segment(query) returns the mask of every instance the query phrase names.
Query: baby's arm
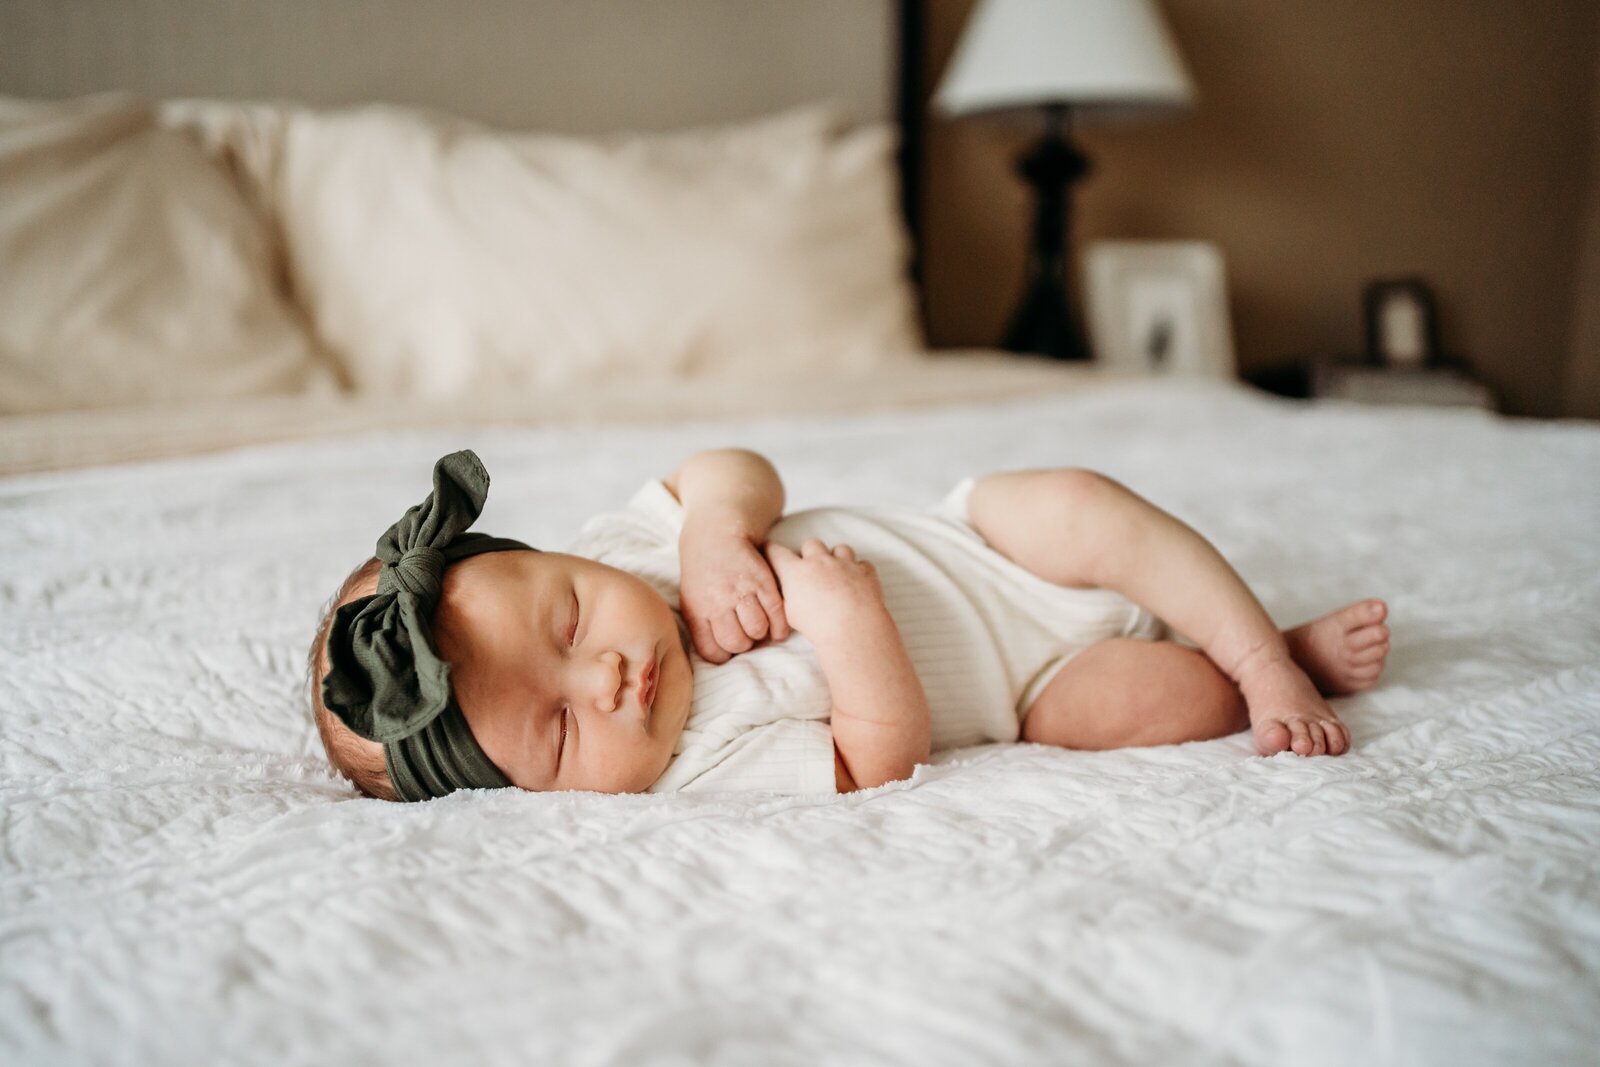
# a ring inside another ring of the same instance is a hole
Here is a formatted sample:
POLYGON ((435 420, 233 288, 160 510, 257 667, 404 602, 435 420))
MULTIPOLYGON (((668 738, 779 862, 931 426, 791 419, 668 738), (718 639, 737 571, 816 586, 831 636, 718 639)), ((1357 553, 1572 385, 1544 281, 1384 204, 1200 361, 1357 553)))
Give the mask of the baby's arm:
POLYGON ((785 500, 783 484, 772 464, 760 455, 743 449, 718 449, 695 454, 663 482, 684 506, 685 518, 679 540, 681 608, 697 652, 708 661, 720 664, 767 636, 779 642, 790 633, 777 583, 759 549, 774 522, 781 516, 785 500))
POLYGON ((852 548, 841 544, 830 550, 818 539, 809 539, 798 554, 773 541, 766 550, 782 586, 791 622, 813 645, 829 687, 832 704, 831 722, 836 751, 836 783, 840 789, 867 788, 910 777, 918 763, 928 762, 931 746, 931 718, 928 702, 897 627, 889 613, 872 564, 856 561, 852 548))

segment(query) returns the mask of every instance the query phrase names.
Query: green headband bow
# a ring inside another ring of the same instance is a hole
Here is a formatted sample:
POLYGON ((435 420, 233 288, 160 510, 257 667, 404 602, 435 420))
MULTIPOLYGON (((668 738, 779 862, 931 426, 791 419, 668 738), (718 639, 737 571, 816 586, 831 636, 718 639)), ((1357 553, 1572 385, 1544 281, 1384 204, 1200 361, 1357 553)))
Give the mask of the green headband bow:
POLYGON ((431 640, 431 622, 441 596, 446 565, 485 552, 534 549, 520 541, 465 532, 481 513, 489 483, 488 474, 473 451, 462 450, 441 458, 434 467, 432 494, 413 507, 378 540, 375 553, 382 562, 376 593, 344 604, 336 612, 327 645, 329 668, 320 686, 324 705, 360 737, 382 742, 390 778, 403 801, 427 800, 463 788, 501 788, 513 785, 479 747, 449 687, 449 665, 438 657, 431 640))

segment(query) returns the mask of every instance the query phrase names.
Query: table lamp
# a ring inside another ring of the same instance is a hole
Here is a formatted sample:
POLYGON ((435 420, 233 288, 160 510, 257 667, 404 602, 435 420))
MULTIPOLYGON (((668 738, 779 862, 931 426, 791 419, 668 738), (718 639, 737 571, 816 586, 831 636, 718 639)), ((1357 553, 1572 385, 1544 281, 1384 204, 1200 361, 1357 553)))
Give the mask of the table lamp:
POLYGON ((1073 120, 1112 122, 1174 110, 1192 103, 1194 92, 1180 56, 1153 0, 981 0, 966 27, 934 98, 935 107, 949 116, 979 115, 1009 121, 1045 119, 1047 132, 1018 162, 1018 173, 1035 188, 1036 206, 1025 294, 1007 329, 1003 345, 1009 351, 1038 353, 1069 361, 1091 358, 1079 321, 1071 309, 1071 278, 1065 251, 1070 245, 1070 185, 1088 173, 1088 160, 1070 141, 1073 120))

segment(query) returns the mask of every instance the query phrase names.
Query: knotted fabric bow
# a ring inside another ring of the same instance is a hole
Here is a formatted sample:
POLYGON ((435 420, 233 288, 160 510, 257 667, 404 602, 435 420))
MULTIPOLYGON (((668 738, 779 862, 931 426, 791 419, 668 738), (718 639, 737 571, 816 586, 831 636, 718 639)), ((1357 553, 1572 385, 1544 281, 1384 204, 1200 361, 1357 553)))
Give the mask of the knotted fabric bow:
POLYGON ((441 598, 444 570, 451 563, 485 552, 534 549, 519 541, 466 532, 482 511, 490 479, 485 469, 471 450, 444 455, 433 468, 433 491, 382 535, 374 551, 382 562, 376 592, 343 605, 336 612, 327 643, 329 668, 320 685, 324 705, 359 736, 382 743, 391 780, 402 800, 426 800, 463 788, 500 788, 513 785, 479 747, 449 685, 449 664, 439 658, 432 642, 432 620, 441 598))

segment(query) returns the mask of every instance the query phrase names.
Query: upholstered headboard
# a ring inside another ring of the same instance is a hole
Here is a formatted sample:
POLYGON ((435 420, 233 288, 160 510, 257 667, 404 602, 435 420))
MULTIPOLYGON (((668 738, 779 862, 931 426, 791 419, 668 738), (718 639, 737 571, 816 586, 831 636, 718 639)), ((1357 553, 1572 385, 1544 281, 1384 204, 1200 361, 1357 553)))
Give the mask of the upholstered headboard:
POLYGON ((0 0, 0 94, 52 98, 116 89, 151 98, 283 99, 330 105, 374 101, 432 107, 505 127, 589 134, 623 129, 657 130, 752 117, 825 96, 842 100, 856 120, 892 120, 900 125, 902 202, 913 245, 912 277, 920 275, 917 161, 919 157, 917 65, 921 0, 469 0, 0 0))
POLYGON ((806 0, 802 3, 769 3, 762 0, 229 0, 8 0, 0 5, 0 90, 17 95, 55 97, 118 88, 153 97, 290 98, 316 104, 343 104, 374 100, 439 108, 507 127, 594 134, 620 128, 657 129, 750 117, 825 95, 844 99, 858 119, 895 117, 897 5, 891 0, 806 0))

